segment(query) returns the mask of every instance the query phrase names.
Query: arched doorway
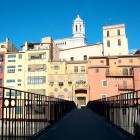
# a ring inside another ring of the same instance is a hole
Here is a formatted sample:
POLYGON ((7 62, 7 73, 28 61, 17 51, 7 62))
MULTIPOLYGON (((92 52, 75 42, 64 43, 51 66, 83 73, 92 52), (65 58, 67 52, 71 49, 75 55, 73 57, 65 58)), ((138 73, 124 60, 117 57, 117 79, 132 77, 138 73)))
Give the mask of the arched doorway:
POLYGON ((87 101, 87 90, 85 89, 79 89, 75 90, 75 97, 76 101, 75 99, 77 107, 80 108, 85 108, 87 101))

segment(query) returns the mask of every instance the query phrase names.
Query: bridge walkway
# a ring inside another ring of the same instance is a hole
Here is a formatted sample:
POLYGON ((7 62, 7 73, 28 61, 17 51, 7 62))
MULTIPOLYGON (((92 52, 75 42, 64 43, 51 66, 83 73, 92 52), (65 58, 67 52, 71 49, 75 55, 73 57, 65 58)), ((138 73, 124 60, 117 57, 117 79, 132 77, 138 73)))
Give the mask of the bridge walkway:
POLYGON ((115 127, 93 112, 89 109, 74 109, 62 119, 53 126, 47 130, 43 132, 37 137, 34 139, 39 140, 132 140, 132 137, 123 133, 123 132, 115 127))

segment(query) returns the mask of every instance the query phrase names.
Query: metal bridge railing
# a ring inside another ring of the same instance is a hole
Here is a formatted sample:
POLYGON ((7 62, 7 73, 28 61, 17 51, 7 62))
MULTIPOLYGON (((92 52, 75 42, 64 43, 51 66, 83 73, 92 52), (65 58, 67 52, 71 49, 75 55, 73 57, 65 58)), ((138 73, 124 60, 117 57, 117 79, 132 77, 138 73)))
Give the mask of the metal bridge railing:
POLYGON ((4 87, 0 87, 0 91, 1 95, 0 100, 0 138, 1 140, 10 139, 16 140, 20 139, 30 139, 33 135, 37 135, 38 133, 42 131, 54 122, 56 121, 74 108, 76 108, 76 104, 72 101, 68 101, 43 95, 12 89, 4 87))
POLYGON ((93 101, 89 101, 87 105, 88 109, 89 108, 98 114, 103 117, 110 122, 117 126, 121 128, 130 134, 131 134, 137 138, 140 139, 140 90, 132 92, 129 93, 123 94, 122 94, 110 97, 109 97, 105 100, 101 99, 93 101))

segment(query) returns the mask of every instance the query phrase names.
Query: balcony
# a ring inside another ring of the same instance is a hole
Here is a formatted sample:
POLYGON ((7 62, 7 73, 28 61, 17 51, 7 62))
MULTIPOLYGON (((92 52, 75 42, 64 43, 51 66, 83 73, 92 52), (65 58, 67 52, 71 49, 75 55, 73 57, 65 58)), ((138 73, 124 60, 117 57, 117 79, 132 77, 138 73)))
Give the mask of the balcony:
POLYGON ((42 50, 49 50, 49 49, 51 45, 50 43, 28 43, 28 51, 42 50))
POLYGON ((132 85, 129 86, 125 85, 119 85, 118 88, 120 90, 134 90, 134 86, 132 85))
POLYGON ((110 72, 106 72, 106 77, 133 77, 133 73, 120 73, 122 72, 118 73, 110 72))

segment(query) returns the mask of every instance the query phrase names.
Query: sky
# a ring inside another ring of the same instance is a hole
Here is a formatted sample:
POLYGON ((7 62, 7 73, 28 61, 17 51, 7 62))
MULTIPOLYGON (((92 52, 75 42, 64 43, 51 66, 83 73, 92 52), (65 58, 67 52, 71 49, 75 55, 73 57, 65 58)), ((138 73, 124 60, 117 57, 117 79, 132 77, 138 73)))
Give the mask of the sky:
POLYGON ((12 43, 21 51, 21 46, 25 44, 25 41, 32 42, 41 42, 41 38, 51 36, 53 40, 65 38, 72 37, 72 22, 76 17, 78 13, 83 20, 84 20, 86 28, 86 37, 88 45, 94 44, 98 42, 103 42, 103 31, 102 33, 103 26, 106 26, 118 24, 125 24, 126 28, 126 35, 128 39, 128 45, 129 49, 140 49, 140 0, 0 0, 0 42, 5 42, 6 38, 9 38, 12 43))

